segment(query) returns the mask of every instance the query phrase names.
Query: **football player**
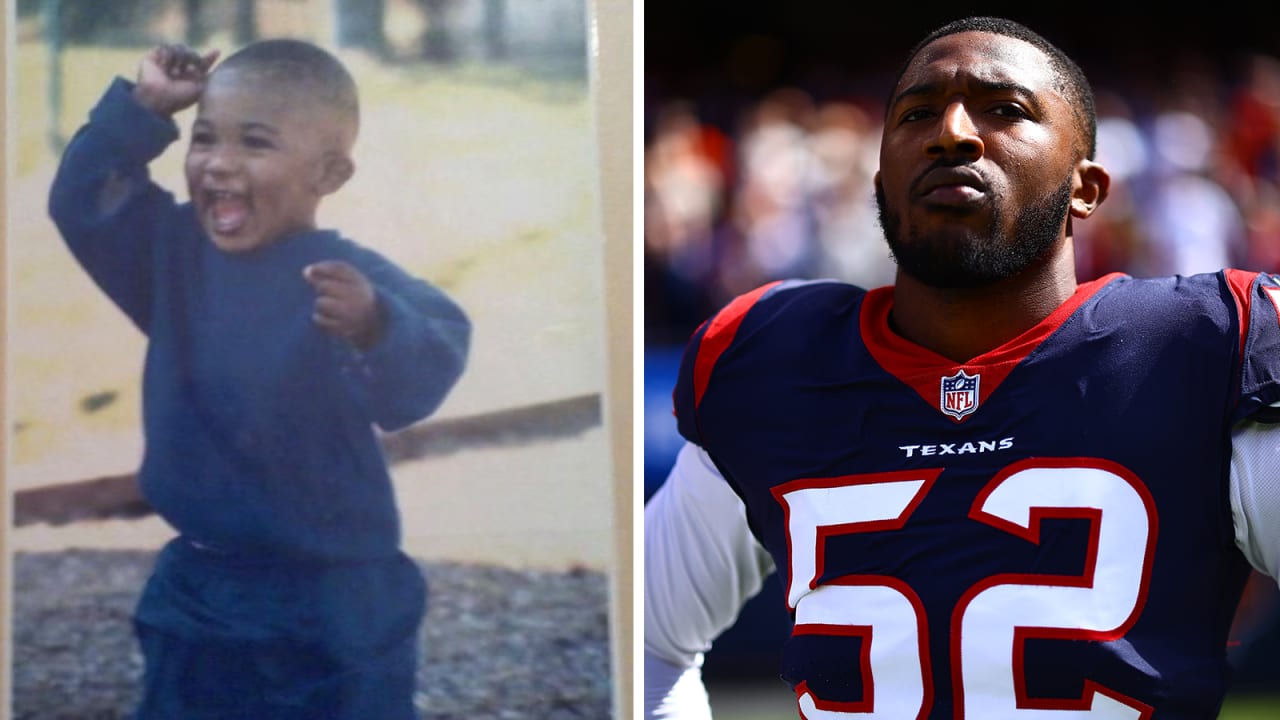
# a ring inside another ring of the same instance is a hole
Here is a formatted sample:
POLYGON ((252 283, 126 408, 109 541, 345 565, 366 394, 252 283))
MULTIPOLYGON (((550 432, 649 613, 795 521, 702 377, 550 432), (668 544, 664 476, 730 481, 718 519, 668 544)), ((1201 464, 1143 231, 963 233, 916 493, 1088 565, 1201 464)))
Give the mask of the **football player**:
POLYGON ((645 513, 645 697, 649 717, 705 718, 710 713, 698 670, 700 655, 775 567, 795 622, 780 669, 804 718, 1196 719, 1216 717, 1228 684, 1227 635, 1251 565, 1274 578, 1280 549, 1280 435, 1270 426, 1280 394, 1280 282, 1272 275, 1229 270, 1197 276, 1137 279, 1119 273, 1080 283, 1074 271, 1073 224, 1088 218, 1107 197, 1110 178, 1094 159, 1096 118, 1090 86, 1075 63, 1034 31, 1000 18, 969 18, 937 29, 911 51, 889 98, 875 189, 885 234, 899 268, 894 287, 867 290, 831 281, 778 281, 735 299, 695 332, 686 350, 674 395, 679 430, 689 443, 645 513))

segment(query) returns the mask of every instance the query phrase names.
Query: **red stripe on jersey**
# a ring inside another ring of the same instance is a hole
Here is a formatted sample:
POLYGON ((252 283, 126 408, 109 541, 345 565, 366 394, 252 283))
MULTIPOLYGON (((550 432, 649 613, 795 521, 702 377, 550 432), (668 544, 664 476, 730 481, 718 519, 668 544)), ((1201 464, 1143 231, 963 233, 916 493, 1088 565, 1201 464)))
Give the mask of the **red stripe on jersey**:
POLYGON ((711 372, 719 358, 730 345, 745 316, 763 294, 781 282, 777 281, 762 286, 733 300, 709 321, 698 348, 693 371, 695 408, 699 405, 708 385, 711 372))
POLYGON ((1095 293, 1116 278, 1123 277, 1123 273, 1112 273, 1095 280, 1079 285, 1071 297, 1036 325, 1002 345, 963 363, 958 363, 901 337, 890 329, 889 316, 893 306, 893 287, 885 287, 868 291, 860 315, 861 334, 871 355, 882 368, 912 388, 931 406, 938 407, 940 380, 962 370, 971 375, 980 373, 978 408, 1017 365, 1095 293))
MULTIPOLYGON (((1251 303, 1252 297, 1251 288, 1259 273, 1244 271, 1236 269, 1225 269, 1223 272, 1236 307, 1237 316, 1239 320, 1239 330, 1240 354, 1242 358, 1249 331, 1251 318, 1251 303)), ((1274 304, 1276 298, 1271 296, 1274 304)))

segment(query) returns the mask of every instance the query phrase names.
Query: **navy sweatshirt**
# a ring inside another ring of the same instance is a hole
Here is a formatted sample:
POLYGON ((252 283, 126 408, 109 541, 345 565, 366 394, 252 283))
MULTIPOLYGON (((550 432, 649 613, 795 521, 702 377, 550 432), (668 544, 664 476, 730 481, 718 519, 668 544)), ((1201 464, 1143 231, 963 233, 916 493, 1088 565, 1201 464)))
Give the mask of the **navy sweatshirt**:
POLYGON ((306 231, 244 253, 226 253, 216 248, 200 228, 191 207, 151 182, 146 166, 179 136, 174 122, 136 103, 127 80, 115 80, 65 151, 50 195, 50 213, 73 254, 97 284, 149 338, 142 391, 146 451, 139 476, 145 498, 176 530, 195 542, 238 555, 297 561, 348 561, 386 557, 398 551, 400 532, 394 493, 375 427, 393 431, 424 418, 438 407, 463 370, 471 327, 461 310, 437 288, 412 277, 381 256, 329 231, 306 231), (363 354, 313 324, 314 291, 303 277, 303 267, 321 260, 344 260, 359 269, 373 284, 386 325, 374 348, 363 354))

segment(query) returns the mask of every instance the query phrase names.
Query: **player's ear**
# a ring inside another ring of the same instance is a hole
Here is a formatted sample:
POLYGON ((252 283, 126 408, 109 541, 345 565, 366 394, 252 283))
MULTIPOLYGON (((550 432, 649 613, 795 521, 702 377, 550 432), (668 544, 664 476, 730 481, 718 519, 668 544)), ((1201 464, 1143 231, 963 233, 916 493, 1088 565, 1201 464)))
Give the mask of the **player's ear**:
POLYGON ((1073 183, 1070 207, 1070 212, 1072 216, 1082 219, 1089 217, 1105 199, 1109 191, 1110 175, 1104 167, 1092 160, 1082 159, 1077 163, 1073 177, 1073 183))
POLYGON ((317 194, 324 196, 337 191, 353 176, 355 169, 354 161, 345 153, 331 152, 324 155, 321 166, 319 179, 315 186, 317 194))

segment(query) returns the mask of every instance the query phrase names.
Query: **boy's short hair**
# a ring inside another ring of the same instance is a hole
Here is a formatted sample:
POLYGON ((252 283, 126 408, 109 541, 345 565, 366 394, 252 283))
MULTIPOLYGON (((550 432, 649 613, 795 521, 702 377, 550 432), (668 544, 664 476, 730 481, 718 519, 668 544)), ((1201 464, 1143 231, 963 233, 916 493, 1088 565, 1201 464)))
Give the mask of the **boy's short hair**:
POLYGON ((282 87, 300 90, 339 113, 340 118, 350 122, 353 128, 358 127, 359 119, 358 93, 354 79, 341 62, 334 55, 311 43, 293 39, 270 39, 252 43, 230 55, 218 66, 219 70, 240 70, 263 76, 282 87))

